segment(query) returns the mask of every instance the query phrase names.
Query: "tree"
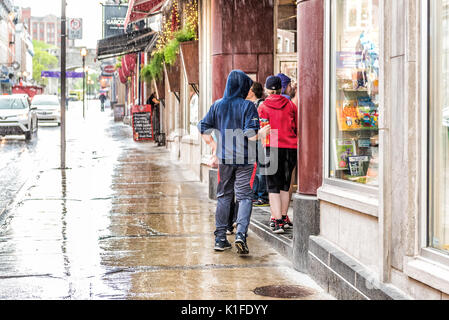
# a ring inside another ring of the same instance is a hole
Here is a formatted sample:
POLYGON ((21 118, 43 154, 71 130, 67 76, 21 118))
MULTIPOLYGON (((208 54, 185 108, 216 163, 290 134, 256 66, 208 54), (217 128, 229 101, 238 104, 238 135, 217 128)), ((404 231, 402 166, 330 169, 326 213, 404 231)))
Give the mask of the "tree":
POLYGON ((35 54, 33 58, 33 79, 38 83, 42 85, 48 85, 48 80, 40 76, 42 71, 56 68, 58 66, 59 62, 58 58, 48 52, 50 48, 51 49, 56 47, 47 44, 41 41, 33 40, 33 43, 35 54))

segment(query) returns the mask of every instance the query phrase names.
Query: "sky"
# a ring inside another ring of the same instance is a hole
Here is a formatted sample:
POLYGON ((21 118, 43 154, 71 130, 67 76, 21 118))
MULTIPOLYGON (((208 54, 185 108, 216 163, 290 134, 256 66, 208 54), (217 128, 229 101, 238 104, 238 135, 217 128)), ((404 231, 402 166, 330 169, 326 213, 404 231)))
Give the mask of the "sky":
MULTIPOLYGON (((83 18, 83 40, 76 40, 76 46, 85 46, 88 48, 96 48, 97 44, 97 40, 101 39, 102 35, 102 7, 100 3, 106 1, 94 0, 67 0, 67 5, 66 14, 68 18, 83 18)), ((14 5, 22 7, 31 7, 31 12, 32 16, 44 16, 48 14, 53 14, 57 16, 61 16, 61 0, 13 0, 14 5)))

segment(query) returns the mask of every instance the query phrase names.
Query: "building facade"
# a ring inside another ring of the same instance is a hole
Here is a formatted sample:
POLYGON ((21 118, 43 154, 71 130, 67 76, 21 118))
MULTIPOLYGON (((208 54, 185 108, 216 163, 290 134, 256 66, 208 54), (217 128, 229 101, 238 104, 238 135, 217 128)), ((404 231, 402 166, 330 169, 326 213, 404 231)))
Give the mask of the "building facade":
MULTIPOLYGON (((449 290, 448 209, 445 205, 446 193, 445 181, 446 171, 447 129, 445 119, 446 82, 445 78, 448 4, 445 0, 432 1, 422 0, 400 1, 367 0, 361 1, 340 0, 316 1, 312 0, 298 3, 299 59, 300 86, 304 75, 321 80, 316 83, 305 81, 303 91, 316 86, 321 89, 300 95, 301 114, 308 111, 310 101, 314 101, 320 112, 303 125, 322 127, 314 152, 321 153, 322 165, 315 168, 315 180, 299 179, 300 192, 295 199, 296 218, 303 223, 296 228, 301 242, 296 244, 297 267, 306 270, 337 297, 352 299, 448 299, 449 290), (315 48, 301 44, 306 38, 309 42, 320 39, 322 45, 315 48), (314 202, 316 209, 304 215, 304 207, 314 202), (319 69, 309 59, 312 55, 321 60, 319 69), (314 26, 316 33, 309 30, 313 20, 324 22, 314 26), (310 34, 317 34, 316 38, 310 40, 310 34)), ((308 152, 313 147, 300 131, 300 142, 310 146, 307 150, 300 148, 299 172, 309 169, 307 164, 308 152)))
MULTIPOLYGON (((38 17, 32 16, 29 8, 24 8, 22 12, 24 16, 24 22, 29 24, 29 31, 33 41, 34 40, 41 41, 47 44, 55 46, 60 47, 61 39, 61 18, 53 15, 47 15, 43 17, 38 17)), ((71 47, 75 46, 75 40, 67 40, 67 46, 71 47)))
POLYGON ((15 28, 13 6, 10 0, 2 0, 0 3, 0 28, 2 31, 0 34, 0 86, 1 86, 0 93, 10 93, 13 85, 14 70, 13 66, 15 61, 15 28))
MULTIPOLYGON (((295 224, 291 259, 297 270, 308 273, 333 295, 340 299, 449 299, 449 217, 447 180, 448 152, 448 68, 449 0, 419 0, 399 1, 377 0, 310 0, 306 1, 274 0, 199 0, 198 4, 199 26, 198 57, 199 80, 197 86, 192 86, 185 69, 181 67, 177 74, 179 86, 175 86, 166 71, 163 80, 144 85, 142 101, 154 90, 162 100, 161 126, 173 158, 181 162, 214 189, 216 170, 208 166, 210 151, 196 130, 196 124, 207 112, 214 101, 222 96, 227 76, 232 69, 241 69, 256 81, 263 83, 268 75, 284 72, 297 82, 299 95, 297 191, 293 198, 295 224)), ((166 1, 162 9, 169 10, 175 1, 166 1)), ((152 60, 148 53, 143 64, 152 60)))

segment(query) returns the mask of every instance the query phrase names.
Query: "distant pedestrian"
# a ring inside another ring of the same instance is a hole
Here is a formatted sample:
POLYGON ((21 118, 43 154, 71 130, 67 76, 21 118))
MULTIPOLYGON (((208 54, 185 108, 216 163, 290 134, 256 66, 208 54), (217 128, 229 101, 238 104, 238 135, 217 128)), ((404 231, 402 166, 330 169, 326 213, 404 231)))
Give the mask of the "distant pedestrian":
POLYGON ((101 103, 101 109, 102 113, 104 111, 104 107, 106 99, 106 98, 105 94, 101 94, 99 98, 101 103))
POLYGON ((214 103, 207 114, 198 126, 204 140, 208 144, 215 144, 214 140, 211 135, 215 131, 218 139, 215 156, 219 162, 219 181, 217 191, 217 197, 215 243, 214 250, 223 251, 233 248, 227 239, 226 231, 228 226, 231 203, 235 195, 239 205, 237 219, 237 232, 235 238, 235 244, 239 254, 248 254, 249 250, 246 239, 252 211, 252 187, 256 166, 255 141, 269 133, 269 125, 261 131, 257 110, 254 104, 246 99, 253 82, 245 73, 239 70, 232 70, 228 77, 226 87, 223 98, 214 103))
POLYGON ((281 95, 282 83, 281 79, 276 76, 271 76, 267 78, 265 86, 267 97, 263 104, 258 109, 260 120, 268 122, 271 127, 271 134, 265 143, 266 153, 271 165, 271 161, 277 161, 277 171, 268 173, 266 176, 272 217, 270 225, 275 233, 283 233, 285 229, 293 226, 288 216, 288 211, 290 203, 290 189, 293 172, 297 164, 297 147, 298 143, 297 130, 297 120, 298 110, 295 104, 285 97, 281 95))

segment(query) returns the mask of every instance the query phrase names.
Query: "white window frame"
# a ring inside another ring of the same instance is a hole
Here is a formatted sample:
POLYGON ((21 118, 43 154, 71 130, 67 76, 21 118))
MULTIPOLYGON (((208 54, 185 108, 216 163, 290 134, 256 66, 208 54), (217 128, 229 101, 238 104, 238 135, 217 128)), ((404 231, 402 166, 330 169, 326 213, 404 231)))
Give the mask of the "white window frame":
MULTIPOLYGON (((336 53, 335 46, 335 39, 332 35, 332 30, 335 30, 336 26, 335 12, 331 11, 336 7, 331 3, 335 0, 327 0, 325 3, 325 44, 324 53, 325 57, 324 70, 324 127, 324 150, 323 183, 332 186, 354 191, 365 194, 370 198, 374 197, 379 198, 379 186, 370 186, 330 177, 330 165, 331 157, 330 142, 331 116, 332 108, 335 103, 335 82, 333 78, 335 74, 336 53)), ((382 84, 380 86, 380 109, 382 109, 384 103, 382 84)), ((380 79, 383 79, 383 64, 381 62, 380 79)), ((379 148, 379 159, 381 159, 383 150, 382 145, 379 148)), ((381 169, 379 166, 379 184, 382 183, 381 169)))
POLYGON ((435 0, 420 0, 420 11, 421 31, 420 38, 421 48, 419 64, 420 66, 420 79, 421 85, 420 89, 421 98, 420 102, 421 118, 421 149, 420 153, 421 157, 420 178, 421 182, 420 199, 419 218, 417 230, 418 231, 417 248, 416 256, 412 257, 406 257, 404 263, 404 273, 408 276, 444 293, 449 294, 449 256, 441 251, 429 246, 429 229, 428 218, 431 213, 430 210, 430 165, 429 159, 431 155, 429 142, 432 137, 430 134, 431 106, 431 99, 433 94, 431 88, 431 53, 432 44, 429 40, 435 32, 436 24, 432 21, 430 7, 430 2, 435 0))
MULTIPOLYGON (((278 10, 279 0, 276 0, 274 6, 274 20, 273 29, 274 35, 273 39, 274 45, 274 74, 277 74, 281 72, 281 62, 298 62, 298 52, 279 52, 283 51, 285 40, 283 36, 279 35, 278 30, 278 10), (279 40, 281 47, 279 51, 279 40)), ((259 79, 261 83, 264 83, 265 79, 259 79)), ((297 81, 297 79, 294 80, 297 81)))
POLYGON ((433 125, 432 121, 432 99, 435 89, 431 87, 432 68, 431 59, 435 58, 432 50, 433 44, 430 39, 436 39, 436 23, 432 18, 432 11, 429 1, 435 0, 425 0, 421 2, 421 19, 422 23, 421 32, 421 53, 422 57, 421 66, 421 84, 422 82, 421 93, 422 116, 421 131, 422 156, 421 163, 421 178, 425 187, 422 188, 421 194, 422 202, 421 200, 420 235, 419 244, 421 256, 449 266, 449 254, 430 246, 430 239, 429 220, 431 213, 431 193, 429 192, 432 177, 430 167, 432 165, 429 159, 432 155, 430 142, 433 137, 431 130, 433 125))

